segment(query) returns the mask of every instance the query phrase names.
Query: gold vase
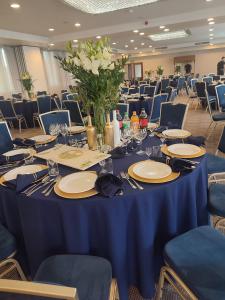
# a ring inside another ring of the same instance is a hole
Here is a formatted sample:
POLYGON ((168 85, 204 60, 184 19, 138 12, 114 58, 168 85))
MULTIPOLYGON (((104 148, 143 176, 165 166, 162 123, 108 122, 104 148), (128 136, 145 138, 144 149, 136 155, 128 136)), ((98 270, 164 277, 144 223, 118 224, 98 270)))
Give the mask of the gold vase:
POLYGON ((113 149, 114 143, 113 127, 110 121, 110 114, 107 114, 106 127, 105 125, 104 134, 104 138, 105 144, 111 146, 113 149))
POLYGON ((96 150, 97 146, 97 141, 96 128, 93 126, 92 125, 91 116, 88 116, 88 126, 86 128, 86 132, 87 136, 88 144, 90 150, 96 150))

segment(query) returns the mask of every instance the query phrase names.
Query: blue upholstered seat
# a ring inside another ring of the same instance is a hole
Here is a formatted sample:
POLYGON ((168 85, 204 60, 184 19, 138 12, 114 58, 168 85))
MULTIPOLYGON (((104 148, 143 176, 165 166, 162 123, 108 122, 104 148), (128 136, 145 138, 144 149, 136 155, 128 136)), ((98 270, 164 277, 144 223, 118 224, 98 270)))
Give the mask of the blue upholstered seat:
POLYGON ((14 237, 4 226, 0 224, 0 261, 5 259, 8 257, 16 251, 16 241, 14 237))
POLYGON ((208 174, 218 173, 221 172, 225 172, 225 158, 220 157, 209 153, 208 152, 206 156, 207 158, 208 174))
POLYGON ((202 226, 186 233, 168 242, 165 248, 165 260, 169 265, 188 286, 191 289, 198 299, 205 300, 225 300, 225 236, 209 226, 202 226))
POLYGON ((209 189, 209 196, 208 207, 211 214, 223 217, 225 217, 225 185, 216 183, 218 184, 212 184, 209 189))
POLYGON ((213 122, 214 121, 225 121, 225 113, 216 113, 212 115, 213 122))
POLYGON ((61 110, 57 111, 54 111, 46 113, 39 115, 40 120, 42 125, 43 131, 44 129, 45 134, 50 134, 49 129, 52 124, 57 124, 62 125, 66 124, 69 128, 71 126, 71 122, 69 112, 68 110, 61 110))
POLYGON ((39 268, 34 279, 34 281, 51 283, 63 285, 70 287, 76 287, 78 292, 79 300, 105 300, 109 298, 109 293, 112 277, 112 272, 110 263, 106 260, 102 258, 90 256, 82 255, 59 255, 50 257, 43 262, 39 268))

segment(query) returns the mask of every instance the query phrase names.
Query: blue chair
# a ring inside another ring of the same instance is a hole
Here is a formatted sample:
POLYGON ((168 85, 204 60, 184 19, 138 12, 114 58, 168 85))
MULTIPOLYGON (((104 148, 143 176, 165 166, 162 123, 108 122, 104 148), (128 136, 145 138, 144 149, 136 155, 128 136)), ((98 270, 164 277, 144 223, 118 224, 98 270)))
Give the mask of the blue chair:
POLYGON ((0 154, 2 154, 9 151, 13 149, 13 145, 12 138, 7 122, 3 121, 1 122, 0 123, 0 154))
POLYGON ((65 124, 69 127, 71 126, 70 115, 68 110, 62 110, 60 111, 54 111, 42 114, 39 115, 41 126, 45 134, 49 134, 49 129, 50 125, 54 124, 58 124, 60 125, 65 124))
POLYGON ((24 280, 26 279, 24 274, 19 264, 14 258, 15 255, 17 251, 17 246, 16 241, 13 235, 1 224, 0 225, 0 281, 2 277, 3 278, 12 278, 16 276, 20 279, 24 280))
POLYGON ((0 101, 5 100, 4 96, 0 96, 0 101))
POLYGON ((37 97, 37 101, 38 113, 34 113, 33 116, 33 120, 34 126, 35 128, 35 122, 36 120, 41 128, 41 125, 39 119, 39 115, 42 114, 46 113, 51 111, 51 98, 50 96, 46 96, 42 95, 37 97))
POLYGON ((207 84, 212 84, 213 80, 213 77, 209 76, 208 77, 204 77, 202 78, 203 82, 205 82, 207 84))
POLYGON ((161 104, 167 101, 168 95, 169 94, 160 94, 155 96, 154 95, 153 101, 151 114, 150 118, 150 122, 156 123, 155 122, 159 121, 160 117, 161 104))
POLYGON ((145 87, 149 85, 146 84, 142 84, 142 86, 141 84, 139 88, 140 90, 140 95, 142 95, 146 92, 143 91, 145 91, 145 87))
POLYGON ((162 79, 161 82, 161 93, 165 93, 166 91, 166 89, 169 85, 170 80, 168 79, 162 79))
POLYGON ((37 94, 37 96, 46 96, 47 94, 47 92, 45 91, 38 91, 37 94))
MULTIPOLYGON (((33 282, 23 282, 23 286, 21 289, 21 294, 33 295, 35 286, 38 293, 34 295, 43 296, 55 299, 57 294, 57 299, 66 299, 70 300, 74 299, 85 300, 117 300, 118 292, 116 281, 112 279, 112 271, 110 262, 103 258, 84 255, 55 255, 57 256, 52 256, 43 261, 38 269, 33 282)), ((9 281, 7 290, 14 294, 18 294, 19 282, 14 283, 13 281, 9 281)), ((4 287, 5 280, 0 286, 0 291, 3 289, 2 284, 4 287)), ((33 298, 29 297, 28 299, 30 300, 33 298)))
POLYGON ((28 128, 25 117, 22 115, 20 115, 16 114, 13 104, 11 100, 6 100, 4 101, 0 101, 0 110, 5 120, 13 127, 13 121, 14 121, 18 122, 19 128, 20 133, 21 133, 21 129, 22 123, 24 123, 26 127, 27 128, 28 128))
POLYGON ((183 299, 200 300, 224 300, 225 288, 225 236, 216 230, 209 226, 202 226, 185 233, 173 239, 166 244, 164 251, 164 258, 166 266, 161 269, 161 271, 157 293, 156 300, 160 300, 163 292, 164 284, 168 283, 173 286, 173 290, 183 299))
POLYGON ((192 80, 191 78, 191 88, 193 92, 196 92, 196 88, 195 85, 197 81, 198 83, 198 79, 197 78, 193 78, 192 80))
POLYGON ((219 85, 215 87, 217 98, 218 104, 218 106, 221 112, 222 111, 225 109, 225 84, 221 84, 223 85, 219 85))
POLYGON ((129 90, 128 94, 131 95, 135 94, 139 94, 140 92, 138 87, 133 87, 135 88, 129 88, 129 90))
POLYGON ((178 95, 179 93, 184 87, 185 81, 185 77, 179 77, 177 83, 177 88, 176 86, 177 91, 178 95))
POLYGON ((220 75, 213 75, 212 78, 213 76, 213 81, 219 81, 220 79, 220 75))
POLYGON ((121 94, 128 94, 129 90, 129 88, 127 87, 122 87, 121 90, 121 94))
POLYGON ((16 93, 18 94, 12 94, 12 98, 16 100, 21 101, 22 99, 22 94, 20 93, 16 93))
POLYGON ((169 102, 172 102, 176 99, 177 95, 177 90, 176 89, 172 89, 172 90, 171 94, 169 98, 169 102))
POLYGON ((160 118, 160 126, 165 126, 172 129, 172 128, 177 129, 183 129, 188 110, 189 105, 187 104, 183 104, 179 103, 179 104, 166 103, 162 103, 161 105, 160 118))
POLYGON ((129 113, 129 104, 123 103, 118 103, 117 106, 117 110, 119 110, 120 114, 122 117, 123 119, 125 114, 125 113, 129 113))
POLYGON ((168 100, 166 101, 170 101, 171 96, 173 89, 171 86, 167 86, 165 90, 165 93, 169 94, 168 95, 168 100))
POLYGON ((217 75, 214 73, 210 73, 209 72, 208 77, 212 77, 217 75))
POLYGON ((84 123, 80 108, 78 101, 70 100, 65 100, 67 101, 63 101, 63 103, 65 106, 68 111, 69 109, 71 121, 77 125, 84 126, 84 123))
POLYGON ((156 92, 156 86, 145 86, 144 90, 144 94, 150 97, 151 98, 153 98, 155 96, 156 92))
POLYGON ((61 99, 63 100, 61 101, 67 100, 67 95, 71 94, 67 92, 63 92, 62 95, 61 99))
POLYGON ((78 98, 78 94, 76 93, 72 93, 74 94, 70 94, 66 95, 66 100, 76 100, 78 98))

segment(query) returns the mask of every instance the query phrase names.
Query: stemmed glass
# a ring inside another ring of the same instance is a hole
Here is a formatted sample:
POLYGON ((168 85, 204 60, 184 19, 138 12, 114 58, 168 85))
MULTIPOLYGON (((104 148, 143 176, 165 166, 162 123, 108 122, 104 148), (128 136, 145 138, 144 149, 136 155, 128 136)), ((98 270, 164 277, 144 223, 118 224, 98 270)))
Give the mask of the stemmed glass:
POLYGON ((145 152, 149 159, 150 159, 150 157, 152 153, 152 147, 146 147, 145 152))
POLYGON ((60 132, 62 135, 64 139, 64 143, 66 146, 67 142, 68 128, 67 124, 61 124, 60 127, 60 132))
POLYGON ((55 144, 57 145, 58 143, 58 136, 60 132, 60 128, 59 124, 51 124, 49 128, 49 132, 51 136, 56 136, 55 144))
POLYGON ((132 138, 133 138, 131 130, 128 128, 127 128, 123 130, 121 135, 121 139, 123 144, 126 148, 126 150, 125 155, 128 156, 132 154, 128 153, 128 147, 127 147, 132 138))
POLYGON ((136 154, 141 155, 143 155, 145 153, 142 149, 142 144, 143 140, 147 137, 147 131, 146 129, 142 129, 138 131, 134 136, 135 140, 137 140, 139 145, 140 145, 140 150, 137 151, 136 154))
MULTIPOLYGON (((166 140, 166 137, 162 135, 162 138, 161 136, 160 140, 162 143, 163 146, 166 140)), ((169 127, 165 127, 165 130, 169 129, 167 128, 169 127)))

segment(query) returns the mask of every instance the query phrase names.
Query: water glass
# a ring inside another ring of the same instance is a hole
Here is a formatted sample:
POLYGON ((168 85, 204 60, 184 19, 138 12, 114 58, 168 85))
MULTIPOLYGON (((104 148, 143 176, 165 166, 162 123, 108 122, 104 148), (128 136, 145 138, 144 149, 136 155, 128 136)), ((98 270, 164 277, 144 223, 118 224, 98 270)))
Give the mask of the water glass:
POLYGON ((67 124, 61 124, 60 127, 60 132, 61 134, 64 138, 64 144, 67 144, 67 138, 68 132, 68 128, 67 124))
POLYGON ((152 151, 152 156, 155 157, 162 157, 161 147, 159 146, 153 146, 152 151))
POLYGON ((99 161, 99 165, 101 166, 100 174, 105 174, 109 173, 113 174, 113 162, 111 158, 109 158, 100 162, 99 161))
POLYGON ((48 169, 48 175, 51 177, 57 177, 59 174, 59 170, 58 165, 55 161, 51 160, 49 160, 47 161, 48 169))
POLYGON ((148 157, 149 159, 151 155, 153 151, 152 152, 152 147, 146 147, 145 152, 148 157))

